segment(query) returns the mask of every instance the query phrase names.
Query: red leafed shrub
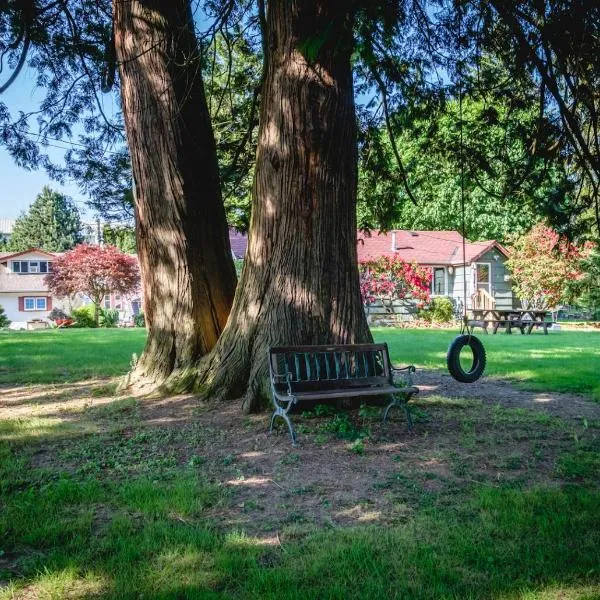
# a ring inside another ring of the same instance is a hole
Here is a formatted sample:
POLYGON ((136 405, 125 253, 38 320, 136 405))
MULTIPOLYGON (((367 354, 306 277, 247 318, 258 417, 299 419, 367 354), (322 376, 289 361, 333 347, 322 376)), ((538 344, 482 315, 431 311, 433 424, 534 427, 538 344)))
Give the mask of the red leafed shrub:
POLYGON ((430 299, 432 274, 431 269, 419 266, 415 263, 409 263, 398 257, 383 257, 373 260, 359 262, 360 286, 364 303, 368 305, 378 300, 392 300, 409 298, 415 300, 421 305, 428 303, 430 299))
POLYGON ((550 227, 541 223, 536 225, 526 234, 513 240, 509 258, 506 264, 510 271, 514 290, 526 308, 537 309, 545 309, 555 307, 566 299, 570 285, 583 277, 582 261, 591 250, 591 246, 577 247, 550 227))
POLYGON ((112 293, 117 293, 125 295, 136 292, 139 288, 140 278, 138 264, 136 258, 122 252, 112 245, 103 247, 86 244, 82 244, 54 259, 52 266, 52 271, 46 276, 45 281, 53 295, 60 297, 69 297, 81 292, 93 301, 96 307, 95 318, 97 323, 100 304, 105 295, 112 293))

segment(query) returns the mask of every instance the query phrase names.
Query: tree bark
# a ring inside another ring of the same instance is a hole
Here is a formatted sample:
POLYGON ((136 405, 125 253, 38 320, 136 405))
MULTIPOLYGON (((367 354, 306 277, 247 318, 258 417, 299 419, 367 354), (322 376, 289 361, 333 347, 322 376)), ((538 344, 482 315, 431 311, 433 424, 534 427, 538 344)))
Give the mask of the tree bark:
POLYGON ((270 0, 267 19, 267 37, 269 52, 261 112, 248 248, 242 275, 228 323, 216 347, 201 363, 196 385, 208 396, 223 398, 244 397, 244 409, 256 410, 269 398, 267 354, 270 345, 284 344, 353 343, 372 341, 360 295, 356 245, 356 201, 357 167, 356 125, 350 54, 352 50, 352 16, 346 3, 335 0, 270 0))
POLYGON ((141 270, 145 313, 148 335, 146 347, 132 375, 132 381, 157 385, 192 365, 214 346, 227 320, 235 294, 236 278, 230 247, 225 212, 221 196, 215 143, 202 81, 200 59, 188 0, 113 0, 114 33, 120 79, 122 104, 135 184, 135 204, 137 247, 141 270))

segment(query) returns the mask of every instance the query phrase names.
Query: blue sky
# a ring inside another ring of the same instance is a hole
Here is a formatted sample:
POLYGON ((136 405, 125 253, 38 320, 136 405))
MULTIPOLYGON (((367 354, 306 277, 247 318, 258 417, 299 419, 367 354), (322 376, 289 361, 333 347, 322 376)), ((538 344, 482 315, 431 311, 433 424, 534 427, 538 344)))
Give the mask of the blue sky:
MULTIPOLYGON (((85 198, 74 183, 69 182, 64 186, 50 179, 44 170, 28 171, 17 166, 4 147, 0 144, 0 218, 16 218, 31 204, 45 184, 73 198, 85 219, 95 216, 85 205, 85 198)), ((19 110, 27 111, 36 110, 43 95, 43 91, 36 87, 35 78, 35 73, 28 69, 24 69, 18 78, 4 94, 0 95, 0 101, 6 104, 12 115, 16 115, 19 110)), ((47 152, 53 160, 60 161, 65 151, 54 148, 48 148, 47 152)), ((32 128, 35 128, 35 121, 32 119, 32 128)), ((66 144, 55 143, 58 145, 66 147, 66 144)))

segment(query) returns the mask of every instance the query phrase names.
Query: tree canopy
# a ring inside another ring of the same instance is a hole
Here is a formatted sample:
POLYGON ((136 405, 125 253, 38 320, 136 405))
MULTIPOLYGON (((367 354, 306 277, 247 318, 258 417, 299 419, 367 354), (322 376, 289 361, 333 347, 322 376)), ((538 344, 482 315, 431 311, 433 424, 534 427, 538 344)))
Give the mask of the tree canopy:
MULTIPOLYGON (((361 193, 360 225, 371 227, 410 226, 413 215, 434 226, 441 208, 435 205, 442 193, 445 209, 455 210, 456 183, 451 181, 457 163, 457 103, 460 90, 466 99, 465 125, 470 125, 475 112, 496 111, 501 119, 482 132, 483 121, 465 131, 466 140, 479 133, 491 134, 486 148, 475 145, 464 151, 468 170, 467 188, 476 213, 493 214, 496 202, 519 197, 524 214, 530 210, 570 236, 589 235, 591 226, 600 227, 598 176, 598 101, 594 92, 600 81, 599 7, 590 0, 562 0, 476 3, 471 0, 383 0, 379 2, 352 2, 356 11, 354 68, 361 127, 361 185, 373 191, 368 195, 361 193), (505 164, 498 176, 506 182, 516 174, 509 199, 507 185, 487 185, 498 169, 489 169, 493 139, 504 131, 523 136, 517 159, 505 164), (420 173, 428 169, 425 154, 419 165, 411 161, 412 149, 445 153, 444 176, 424 186, 420 173), (425 145, 418 124, 429 117, 443 130, 425 145), (385 160, 376 160, 377 137, 385 138, 384 128, 393 133, 385 145, 385 160), (481 212, 482 185, 489 190, 481 212), (414 212, 409 204, 418 199, 421 208, 414 212), (418 136, 406 146, 408 133, 418 136)), ((0 52, 5 68, 0 78, 0 87, 6 87, 26 64, 37 73, 46 95, 38 113, 11 115, 0 100, 1 141, 21 166, 45 166, 54 177, 74 176, 95 207, 107 216, 132 217, 131 171, 118 99, 119 80, 113 48, 110 0, 69 0, 61 3, 43 0, 34 4, 10 1, 1 16, 0 52), (70 147, 64 165, 54 164, 44 152, 44 146, 59 141, 70 147), (108 101, 101 96, 103 91, 113 95, 108 101)), ((202 67, 217 144, 223 192, 229 222, 239 228, 248 228, 250 208, 249 202, 266 42, 263 38, 264 2, 245 0, 193 0, 202 67)), ((473 235, 493 233, 491 225, 471 219, 473 235)), ((505 222, 494 237, 502 237, 506 230, 522 231, 522 223, 505 222)))
POLYGON ((35 247, 51 252, 63 252, 72 248, 83 241, 82 228, 79 212, 75 204, 67 197, 55 191, 48 187, 44 187, 26 213, 16 220, 13 231, 7 245, 8 249, 16 252, 35 247))

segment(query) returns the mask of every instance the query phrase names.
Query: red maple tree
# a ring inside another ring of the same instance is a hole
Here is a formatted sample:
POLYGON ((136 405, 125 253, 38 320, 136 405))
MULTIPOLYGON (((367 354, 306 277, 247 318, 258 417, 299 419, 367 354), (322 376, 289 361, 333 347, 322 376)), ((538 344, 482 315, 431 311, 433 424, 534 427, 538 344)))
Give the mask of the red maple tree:
POLYGON ((567 299, 570 285, 583 277, 582 262, 590 252, 592 247, 589 243, 579 247, 570 242, 563 236, 544 223, 539 223, 524 235, 513 239, 510 256, 506 264, 511 272, 513 288, 525 308, 540 309, 554 308, 567 299))
POLYGON ((359 262, 360 287, 364 303, 368 305, 376 301, 389 302, 399 299, 409 298, 415 300, 422 305, 430 300, 432 270, 413 263, 409 263, 396 256, 392 257, 383 256, 377 259, 363 261, 359 262))
POLYGON ((136 258, 122 252, 113 246, 98 246, 86 244, 82 244, 54 259, 51 272, 45 277, 45 281, 52 293, 59 297, 69 297, 81 292, 91 299, 95 306, 95 320, 97 325, 99 320, 99 309, 104 296, 111 293, 130 294, 138 291, 140 280, 139 268, 136 258))

